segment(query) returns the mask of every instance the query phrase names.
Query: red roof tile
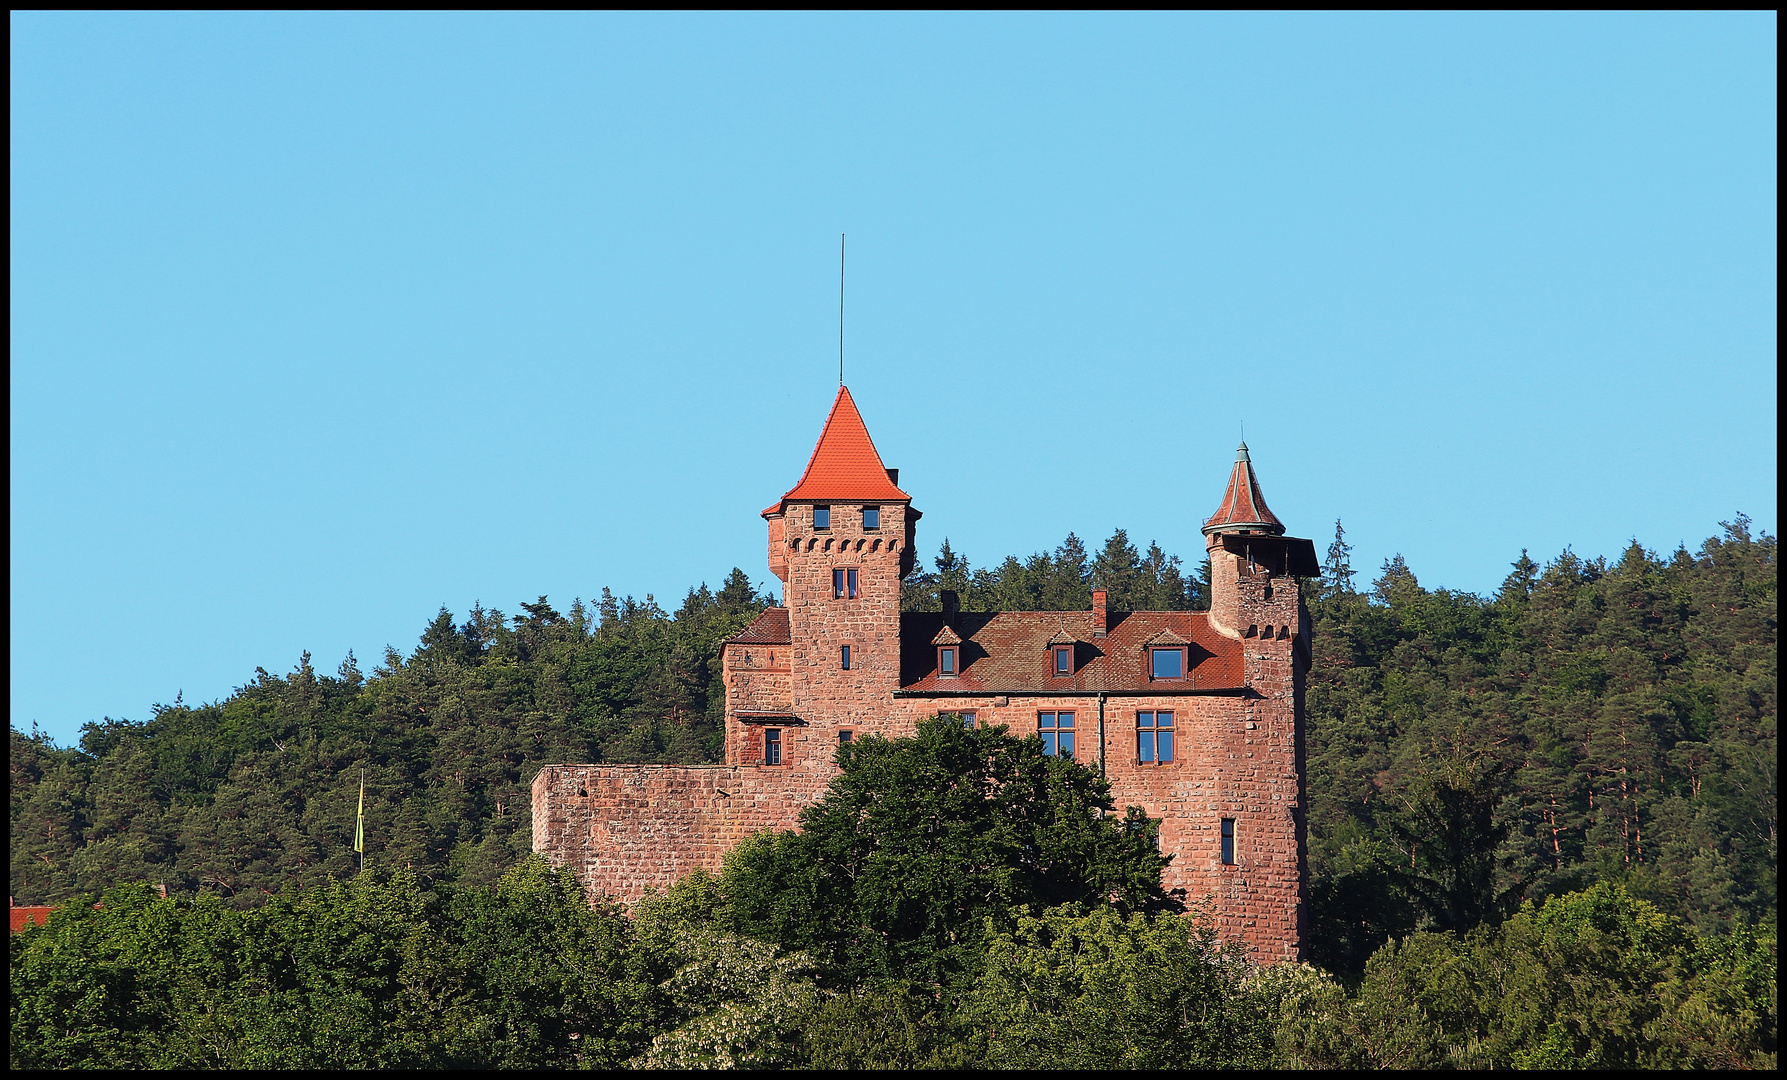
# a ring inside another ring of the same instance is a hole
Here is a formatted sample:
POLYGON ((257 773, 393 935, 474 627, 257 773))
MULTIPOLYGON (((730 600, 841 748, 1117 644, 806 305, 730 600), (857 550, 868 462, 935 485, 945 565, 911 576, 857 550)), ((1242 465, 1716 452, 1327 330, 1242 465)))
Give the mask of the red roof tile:
POLYGON ((1251 462, 1247 446, 1243 441, 1238 450, 1237 457, 1222 502, 1216 512, 1204 523, 1202 530, 1206 535, 1213 532, 1247 528, 1281 535, 1285 528, 1267 507, 1251 462))
POLYGON ((49 915, 56 908, 52 906, 15 906, 11 909, 11 933, 20 933, 30 925, 44 926, 49 915))
POLYGON ((788 500, 815 501, 910 501, 910 496, 896 486, 889 476, 847 388, 842 385, 804 473, 799 482, 775 505, 762 512, 767 515, 781 512, 788 500))
POLYGON ((957 613, 953 629, 963 638, 960 676, 940 679, 936 669, 936 649, 929 644, 943 625, 942 613, 906 613, 901 616, 902 664, 901 689, 907 693, 966 692, 990 693, 1068 691, 1142 692, 1163 686, 1151 680, 1145 645, 1164 631, 1188 642, 1189 678, 1166 685, 1190 689, 1237 689, 1244 685, 1241 641, 1223 636, 1210 627, 1208 612, 1109 612, 1107 637, 1094 640, 1092 612, 1060 612, 957 613), (1075 639, 1073 676, 1053 678, 1049 650, 1051 640, 1064 630, 1075 639))
POLYGON ((791 636, 788 610, 783 607, 765 608, 754 621, 736 635, 725 640, 724 644, 791 645, 791 636))

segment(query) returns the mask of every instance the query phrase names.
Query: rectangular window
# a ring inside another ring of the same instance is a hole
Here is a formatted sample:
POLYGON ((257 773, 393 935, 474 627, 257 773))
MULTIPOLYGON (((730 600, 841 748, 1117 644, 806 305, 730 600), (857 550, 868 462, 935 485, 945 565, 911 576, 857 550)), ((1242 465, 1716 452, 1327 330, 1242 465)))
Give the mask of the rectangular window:
POLYGON ((965 729, 973 729, 975 725, 976 715, 975 711, 964 711, 959 713, 965 729))
POLYGON ((875 530, 880 528, 880 508, 875 506, 862 508, 863 526, 864 530, 875 530))
POLYGON ((939 675, 946 677, 952 677, 957 675, 957 651, 955 647, 945 646, 939 648, 939 675))
POLYGON ((844 644, 841 648, 841 670, 850 670, 852 663, 852 647, 844 644))
POLYGON ((814 529, 829 529, 830 525, 830 506, 816 506, 814 509, 814 529))
POLYGON ((1048 712, 1038 712, 1038 729, 1042 739, 1045 754, 1051 756, 1074 757, 1074 736, 1075 714, 1071 712, 1048 712))
POLYGON ((1142 763, 1169 763, 1173 761, 1173 737, 1174 715, 1171 711, 1137 711, 1137 724, 1138 760, 1142 763))
POLYGON ((781 736, 782 732, 778 729, 766 729, 764 733, 764 764, 769 765, 779 765, 782 761, 782 749, 781 736))
POLYGON ((1072 674, 1072 651, 1070 647, 1056 647, 1054 651, 1054 675, 1059 676, 1067 676, 1072 674))
POLYGON ((841 747, 851 745, 853 741, 853 731, 847 729, 838 731, 838 741, 841 747))
POLYGON ((1179 648, 1157 648, 1152 650, 1152 678, 1157 679, 1178 679, 1184 677, 1184 651, 1179 648))
POLYGON ((858 597, 858 570, 854 569, 835 568, 833 572, 833 599, 845 598, 853 599, 858 597))
POLYGON ((1224 817, 1221 821, 1221 862, 1225 865, 1232 865, 1236 864, 1235 849, 1235 819, 1224 817))

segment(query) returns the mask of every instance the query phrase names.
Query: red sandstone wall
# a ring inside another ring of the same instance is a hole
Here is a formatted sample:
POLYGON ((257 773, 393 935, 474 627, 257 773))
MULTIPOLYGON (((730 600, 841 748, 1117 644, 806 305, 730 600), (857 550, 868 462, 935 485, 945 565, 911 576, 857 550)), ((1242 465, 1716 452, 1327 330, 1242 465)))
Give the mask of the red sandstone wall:
POLYGON ((725 686, 728 716, 740 711, 755 712, 790 711, 793 707, 793 693, 789 662, 790 650, 787 646, 735 645, 724 649, 722 669, 725 686))
MULTIPOLYGON (((1213 914, 1223 938, 1244 940, 1264 962, 1299 957, 1303 895, 1296 718, 1278 698, 1253 693, 1229 696, 1106 697, 1103 760, 1118 812, 1133 804, 1161 823, 1161 850, 1175 856, 1162 878, 1167 889, 1184 889, 1189 903, 1213 914), (1174 763, 1143 765, 1136 760, 1136 712, 1145 709, 1174 711, 1177 734, 1174 763), (1220 864, 1219 824, 1224 816, 1237 819, 1237 865, 1220 864)), ((940 711, 973 710, 979 723, 1004 724, 1021 737, 1037 732, 1037 711, 1070 709, 1076 711, 1076 760, 1093 768, 1099 765, 1097 698, 989 697, 982 698, 896 700, 894 710, 904 731, 940 711)))
MULTIPOLYGON (((908 534, 904 508, 884 505, 882 530, 864 533, 856 507, 834 504, 831 530, 813 530, 811 506, 793 505, 772 525, 773 567, 784 579, 793 645, 726 648, 726 767, 554 766, 542 770, 533 787, 535 850, 574 867, 592 893, 632 901, 649 888, 662 889, 695 868, 718 869, 722 854, 755 830, 794 827, 800 808, 819 798, 832 777, 840 730, 901 736, 938 711, 974 710, 980 723, 1007 724, 1018 735, 1034 734, 1039 709, 1074 709, 1078 716, 1078 760, 1095 767, 1100 762, 1096 699, 1015 697, 898 699, 899 567, 908 534), (857 567, 860 593, 856 600, 832 598, 832 568, 857 567), (782 731, 783 765, 762 766, 764 728, 782 731), (740 712, 794 712, 803 723, 740 720, 740 712), (853 645, 853 670, 839 670, 839 645, 853 645)), ((1212 551, 1215 621, 1243 641, 1248 692, 1231 696, 1107 697, 1102 756, 1118 809, 1136 804, 1161 822, 1161 847, 1175 856, 1166 873, 1167 888, 1185 888, 1189 902, 1212 911, 1223 937, 1248 942, 1263 962, 1299 957, 1304 905, 1302 683, 1309 659, 1308 622, 1294 581, 1257 574, 1218 547, 1212 551), (1176 762, 1142 766, 1135 756, 1135 712, 1143 708, 1172 709, 1177 716, 1176 762), (1220 864, 1219 823, 1224 816, 1237 820, 1237 865, 1220 864)))
POLYGON ((715 766, 559 765, 543 767, 533 783, 534 849, 545 854, 554 865, 571 865, 592 896, 606 896, 630 903, 650 889, 661 891, 696 868, 718 871, 724 854, 755 831, 792 828, 808 799, 789 790, 788 771, 715 766))
POLYGON ((788 505, 784 524, 790 546, 785 589, 790 616, 795 711, 808 721, 813 743, 835 748, 837 729, 846 727, 865 732, 880 729, 887 720, 887 706, 900 678, 900 560, 905 538, 905 506, 883 506, 881 528, 870 533, 861 528, 860 507, 832 504, 832 528, 822 532, 813 529, 811 505, 788 505), (835 599, 832 595, 833 568, 857 569, 860 593, 856 599, 835 599), (840 668, 841 645, 852 645, 852 670, 840 668))

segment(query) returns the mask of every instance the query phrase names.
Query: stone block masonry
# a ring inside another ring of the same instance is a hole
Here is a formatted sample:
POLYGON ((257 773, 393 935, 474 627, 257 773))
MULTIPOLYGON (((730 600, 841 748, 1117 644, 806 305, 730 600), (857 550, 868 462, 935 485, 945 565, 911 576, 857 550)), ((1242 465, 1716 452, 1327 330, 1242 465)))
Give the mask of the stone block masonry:
POLYGON ((556 765, 543 767, 532 784, 534 850, 546 853, 555 864, 572 867, 590 895, 632 903, 651 890, 662 891, 697 868, 717 873, 725 853, 756 831, 793 828, 807 799, 789 782, 793 771, 726 766, 556 765))
POLYGON ((698 869, 719 871, 725 854, 756 831, 797 828, 801 811, 826 793, 840 743, 873 734, 899 738, 936 713, 971 713, 980 725, 1004 725, 1019 737, 1059 731, 1062 712, 1075 714, 1075 759, 1105 773, 1118 812, 1135 805, 1158 823, 1161 849, 1172 856, 1162 882, 1212 917, 1224 941, 1247 946, 1262 963, 1299 959, 1305 930, 1304 709, 1310 626, 1297 579, 1317 572, 1311 541, 1291 538, 1267 508, 1245 444, 1239 449, 1223 501, 1203 526, 1211 561, 1212 603, 1210 612, 1110 612, 1097 592, 1090 612, 960 613, 945 596, 944 613, 901 613, 901 582, 913 569, 917 511, 873 446, 848 391, 842 388, 802 480, 766 511, 769 568, 783 583, 783 601, 722 646, 726 764, 713 766, 550 765, 537 774, 532 791, 535 850, 574 870, 590 893, 630 903, 698 869), (1141 752, 1144 712, 1156 738, 1162 713, 1172 714, 1172 760, 1141 752))

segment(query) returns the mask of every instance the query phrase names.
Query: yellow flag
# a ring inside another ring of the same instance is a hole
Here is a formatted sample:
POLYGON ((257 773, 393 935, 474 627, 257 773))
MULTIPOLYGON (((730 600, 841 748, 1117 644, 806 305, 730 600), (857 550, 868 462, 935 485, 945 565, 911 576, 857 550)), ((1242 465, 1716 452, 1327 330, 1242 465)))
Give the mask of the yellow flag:
POLYGON ((359 799, 359 804, 354 842, 354 851, 364 853, 364 770, 362 770, 359 799))

